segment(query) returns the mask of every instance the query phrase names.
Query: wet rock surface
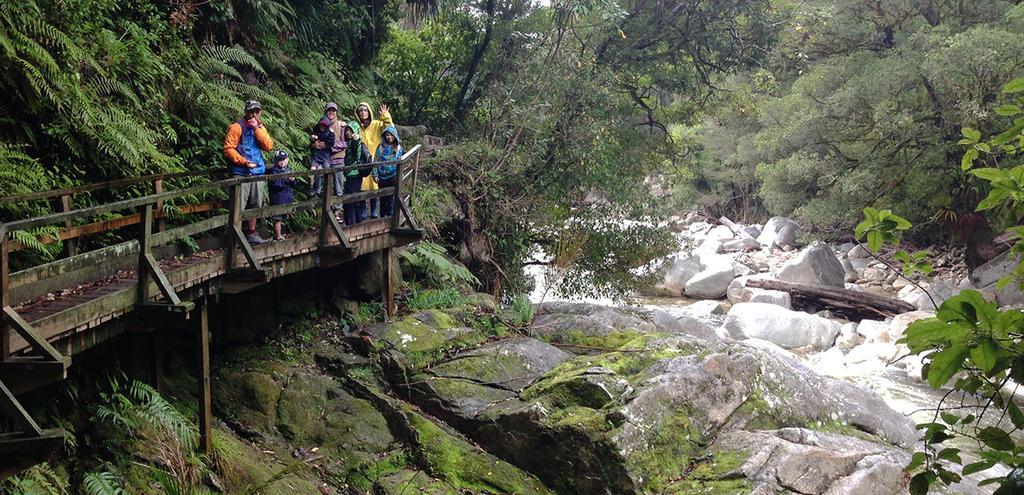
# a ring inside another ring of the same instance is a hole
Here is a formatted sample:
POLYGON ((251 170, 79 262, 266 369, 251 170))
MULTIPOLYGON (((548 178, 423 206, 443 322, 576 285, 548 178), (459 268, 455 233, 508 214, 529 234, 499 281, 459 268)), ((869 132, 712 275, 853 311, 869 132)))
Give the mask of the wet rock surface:
MULTIPOLYGON (((780 428, 829 428, 857 433, 865 445, 875 445, 873 452, 900 451, 895 445, 909 446, 916 437, 911 421, 888 408, 878 396, 845 382, 823 377, 783 353, 722 339, 691 321, 680 322, 656 311, 612 309, 597 305, 556 303, 539 306, 532 337, 516 336, 469 347, 429 364, 405 369, 406 380, 393 381, 397 373, 388 373, 397 394, 456 429, 490 453, 534 475, 558 493, 632 494, 728 486, 743 490, 761 485, 759 477, 715 472, 704 458, 718 439, 731 432, 768 435, 780 428)), ((817 450, 795 451, 789 456, 812 465, 819 450, 841 457, 844 453, 817 446, 817 450)), ((737 462, 754 455, 738 444, 715 455, 737 462)))

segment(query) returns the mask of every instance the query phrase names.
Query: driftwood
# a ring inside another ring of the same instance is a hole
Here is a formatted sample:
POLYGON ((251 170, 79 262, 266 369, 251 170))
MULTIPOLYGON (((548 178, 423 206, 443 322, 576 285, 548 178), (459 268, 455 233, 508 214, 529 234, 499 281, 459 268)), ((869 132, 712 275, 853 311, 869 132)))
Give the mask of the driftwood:
POLYGON ((915 310, 914 306, 906 302, 870 293, 851 290, 842 288, 790 283, 774 280, 763 280, 753 279, 747 281, 746 287, 783 291, 791 295, 793 307, 797 309, 815 311, 826 309, 852 321, 890 317, 915 310))

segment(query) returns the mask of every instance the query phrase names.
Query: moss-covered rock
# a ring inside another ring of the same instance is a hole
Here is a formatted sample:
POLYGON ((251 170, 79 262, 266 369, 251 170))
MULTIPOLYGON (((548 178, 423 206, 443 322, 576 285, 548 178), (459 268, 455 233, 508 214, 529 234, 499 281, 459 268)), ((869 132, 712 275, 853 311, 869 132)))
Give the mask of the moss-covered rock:
POLYGON ((485 340, 485 336, 475 329, 460 326, 450 315, 438 310, 426 310, 411 315, 394 322, 377 324, 366 330, 374 338, 376 349, 382 351, 393 349, 402 355, 412 368, 421 368, 435 361, 450 351, 481 343, 485 340))
POLYGON ((267 373, 262 371, 248 371, 224 370, 217 375, 212 392, 213 402, 218 415, 228 421, 239 429, 252 435, 271 436, 276 435, 277 417, 277 408, 282 386, 267 373))
POLYGON ((229 432, 215 431, 214 438, 215 456, 218 464, 223 470, 221 481, 225 493, 245 493, 254 487, 266 485, 274 477, 281 478, 266 486, 264 493, 295 493, 312 494, 319 493, 318 484, 301 472, 292 473, 281 476, 282 473, 289 469, 289 465, 281 463, 252 446, 237 438, 229 432))
POLYGON ((286 387, 281 393, 278 409, 278 429, 285 439, 297 446, 309 448, 318 447, 343 458, 348 456, 365 454, 374 455, 386 451, 394 439, 383 416, 368 402, 354 397, 345 392, 335 380, 322 375, 298 371, 288 381, 286 387))

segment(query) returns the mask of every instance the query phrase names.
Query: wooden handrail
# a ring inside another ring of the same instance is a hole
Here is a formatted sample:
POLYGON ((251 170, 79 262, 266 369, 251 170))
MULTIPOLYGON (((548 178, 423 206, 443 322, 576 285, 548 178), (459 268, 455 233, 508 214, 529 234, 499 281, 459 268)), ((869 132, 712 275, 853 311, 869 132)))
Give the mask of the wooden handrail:
POLYGON ((186 177, 200 177, 226 173, 222 168, 214 170, 165 173, 119 179, 59 189, 7 196, 0 196, 0 205, 37 200, 48 199, 80 193, 103 189, 177 178, 186 177))
POLYGON ((64 222, 70 220, 116 211, 135 208, 148 204, 152 204, 202 192, 219 189, 223 190, 229 187, 247 183, 268 181, 273 179, 306 177, 346 172, 352 170, 359 170, 391 164, 396 164, 406 161, 420 150, 421 145, 417 145, 399 159, 344 167, 299 171, 282 174, 269 174, 254 176, 230 178, 177 190, 153 194, 137 198, 130 199, 48 215, 10 222, 6 224, 8 231, 25 230, 64 222))

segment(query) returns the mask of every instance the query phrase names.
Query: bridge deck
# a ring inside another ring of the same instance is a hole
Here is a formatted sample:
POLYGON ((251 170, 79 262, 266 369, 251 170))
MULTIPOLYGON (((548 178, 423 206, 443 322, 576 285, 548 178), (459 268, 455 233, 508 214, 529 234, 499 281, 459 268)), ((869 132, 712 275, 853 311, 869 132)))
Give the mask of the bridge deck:
MULTIPOLYGON (((81 186, 58 192, 33 193, 19 197, 0 198, 0 204, 60 197, 62 207, 59 213, 0 224, 0 410, 13 420, 16 431, 0 433, 0 466, 24 466, 25 456, 35 458, 60 446, 61 431, 41 429, 16 399, 16 395, 64 379, 73 355, 136 327, 151 328, 169 325, 196 329, 200 351, 200 426, 202 447, 209 452, 209 334, 206 300, 209 295, 241 292, 289 274, 344 263, 364 254, 382 251, 385 268, 383 299, 389 316, 393 309, 390 282, 390 249, 420 240, 422 233, 410 212, 419 159, 419 145, 394 162, 399 178, 393 187, 339 196, 332 194, 332 180, 326 180, 323 198, 242 211, 241 184, 266 181, 268 176, 233 178, 165 192, 159 182, 154 183, 155 194, 72 211, 69 194, 101 189, 102 185, 81 186), (317 211, 319 227, 282 240, 251 247, 241 230, 242 221, 310 210, 317 211), (12 239, 12 233, 51 225, 62 226, 58 233, 41 235, 36 240, 43 243, 63 241, 70 257, 10 274, 9 253, 27 246, 12 239), (395 212, 389 217, 342 227, 333 210, 343 204, 393 196, 395 212), (136 224, 138 233, 135 239, 81 254, 74 247, 78 237, 117 229, 136 224), (180 215, 206 216, 165 230, 164 203, 175 200, 193 201, 175 206, 180 215), (226 191, 228 214, 215 214, 222 201, 195 202, 218 191, 226 191), (183 254, 174 244, 183 239, 198 239, 199 250, 183 254), (135 212, 110 220, 101 216, 126 210, 135 212)), ((379 166, 385 162, 338 169, 295 172, 273 177, 305 177, 379 166)), ((172 177, 209 177, 208 171, 194 174, 166 174, 148 177, 157 182, 172 177)), ((140 179, 114 181, 111 185, 140 183, 140 179)), ((0 477, 10 473, 0 468, 0 477)))

